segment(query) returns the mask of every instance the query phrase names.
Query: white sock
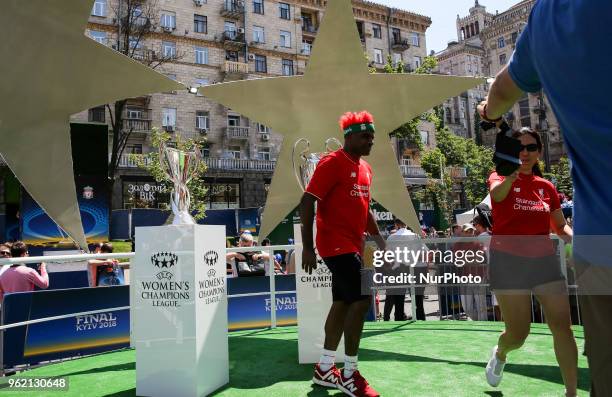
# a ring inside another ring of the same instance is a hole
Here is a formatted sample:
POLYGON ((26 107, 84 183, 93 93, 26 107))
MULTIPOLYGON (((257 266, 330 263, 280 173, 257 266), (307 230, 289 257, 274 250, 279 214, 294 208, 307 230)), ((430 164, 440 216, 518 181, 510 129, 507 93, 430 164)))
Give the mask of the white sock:
POLYGON ((334 351, 323 349, 319 362, 319 366, 323 371, 327 371, 334 365, 336 352, 334 351))
POLYGON ((350 356, 346 355, 345 358, 345 362, 343 372, 344 377, 347 378, 351 377, 353 373, 357 370, 358 366, 358 360, 357 356, 350 356))

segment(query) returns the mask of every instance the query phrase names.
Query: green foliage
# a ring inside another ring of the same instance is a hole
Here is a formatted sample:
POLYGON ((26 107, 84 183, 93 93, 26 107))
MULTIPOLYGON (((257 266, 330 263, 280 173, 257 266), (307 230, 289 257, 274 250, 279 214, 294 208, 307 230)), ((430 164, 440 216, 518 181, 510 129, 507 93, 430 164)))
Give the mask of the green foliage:
POLYGON ((466 162, 465 164, 467 177, 464 183, 464 187, 467 199, 473 206, 482 201, 488 193, 487 179, 494 168, 494 164, 492 160, 493 156, 493 150, 477 144, 473 140, 466 139, 466 162))
MULTIPOLYGON (((171 141, 171 135, 164 131, 153 128, 151 136, 151 146, 155 149, 150 153, 143 155, 130 155, 131 160, 135 161, 139 168, 146 170, 159 183, 163 184, 170 192, 173 188, 173 184, 160 164, 159 149, 162 144, 174 146, 180 150, 187 151, 196 151, 201 152, 202 148, 206 147, 206 141, 189 139, 184 140, 177 134, 173 144, 171 141)), ((205 217, 205 205, 207 197, 207 190, 202 182, 202 178, 206 172, 207 168, 205 162, 200 162, 191 181, 187 185, 191 197, 190 206, 190 210, 198 212, 194 218, 198 220, 205 217)))
POLYGON ((414 73, 417 74, 432 74, 438 64, 437 58, 434 56, 426 56, 422 61, 421 66, 415 69, 414 73))
POLYGON ((569 161, 567 157, 562 157, 558 164, 551 166, 551 172, 545 175, 546 178, 554 182, 558 191, 567 195, 573 195, 573 184, 570 171, 569 161))

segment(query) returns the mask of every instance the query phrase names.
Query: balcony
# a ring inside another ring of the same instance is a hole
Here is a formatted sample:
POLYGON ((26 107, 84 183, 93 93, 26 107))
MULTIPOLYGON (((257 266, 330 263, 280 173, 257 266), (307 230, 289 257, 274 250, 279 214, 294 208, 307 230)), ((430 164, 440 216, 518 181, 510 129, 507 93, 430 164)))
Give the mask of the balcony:
POLYGON ((406 39, 397 38, 393 38, 392 47, 393 50, 398 51, 405 51, 409 49, 410 47, 409 41, 406 39))
POLYGON ((311 55, 312 49, 312 44, 306 43, 302 43, 302 45, 301 54, 306 55, 311 55))
POLYGON ((275 167, 276 161, 270 160, 235 159, 231 158, 225 158, 205 157, 204 161, 208 168, 212 170, 233 170, 248 171, 269 172, 273 172, 275 167))
POLYGON ((454 166, 456 167, 446 167, 444 172, 451 176, 452 179, 465 179, 467 176, 467 171, 465 167, 458 167, 454 166))
POLYGON ((144 48, 137 48, 133 50, 131 49, 130 48, 131 55, 132 53, 132 58, 142 62, 150 62, 155 61, 159 59, 159 55, 156 51, 144 48))
POLYGON ((221 11, 221 15, 226 18, 236 19, 240 19, 244 15, 245 9, 244 2, 235 0, 226 0, 223 5, 221 11))
POLYGON ((246 63, 230 61, 225 61, 223 68, 223 72, 224 76, 223 80, 227 82, 231 81, 240 80, 245 78, 249 72, 249 65, 246 63))
POLYGON ((221 34, 221 38, 220 40, 226 49, 231 49, 235 50, 240 49, 245 45, 245 37, 244 33, 234 30, 226 30, 221 34))
MULTIPOLYGON (((142 154, 137 154, 123 153, 120 157, 119 161, 118 168, 139 168, 137 162, 133 157, 138 157, 145 156, 142 154)), ((150 161, 149 162, 148 158, 145 158, 145 164, 149 165, 148 164, 150 161)))
POLYGON ((250 137, 249 136, 250 127, 228 126, 226 128, 226 134, 227 138, 232 139, 242 140, 246 140, 250 137))
POLYGON ((427 175, 425 171, 422 167, 413 165, 400 165, 401 172, 403 177, 406 178, 427 178, 427 175))
POLYGON ((125 131, 140 132, 149 132, 151 129, 151 120, 140 119, 132 118, 123 118, 123 128, 125 131))
POLYGON ((312 24, 302 24, 302 29, 303 35, 308 35, 315 36, 318 30, 318 27, 312 24))

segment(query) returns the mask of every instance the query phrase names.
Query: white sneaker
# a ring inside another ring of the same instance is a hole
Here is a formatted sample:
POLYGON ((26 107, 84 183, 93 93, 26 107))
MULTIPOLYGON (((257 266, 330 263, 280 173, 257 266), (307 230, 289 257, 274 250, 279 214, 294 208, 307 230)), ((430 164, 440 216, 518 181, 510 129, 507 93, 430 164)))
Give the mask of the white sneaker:
POLYGON ((495 346, 492 351, 491 357, 489 360, 485 370, 486 374, 486 378, 489 385, 493 387, 497 387, 500 383, 502 379, 503 373, 503 369, 507 361, 503 361, 497 358, 497 346, 495 346))

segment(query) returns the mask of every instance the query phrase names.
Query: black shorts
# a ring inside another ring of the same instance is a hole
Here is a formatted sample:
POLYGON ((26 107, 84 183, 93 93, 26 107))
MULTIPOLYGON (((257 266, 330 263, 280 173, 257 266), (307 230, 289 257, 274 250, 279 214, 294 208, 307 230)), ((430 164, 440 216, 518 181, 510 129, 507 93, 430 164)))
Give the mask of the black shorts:
POLYGON ((332 274, 332 292, 333 302, 342 301, 348 304, 371 298, 370 295, 362 295, 362 283, 363 265, 361 256, 357 253, 351 253, 322 258, 332 274))
POLYGON ((566 279, 562 272, 559 257, 555 255, 540 257, 527 257, 519 256, 500 251, 490 250, 490 259, 489 276, 491 289, 496 290, 532 290, 536 287, 545 284, 566 279))

